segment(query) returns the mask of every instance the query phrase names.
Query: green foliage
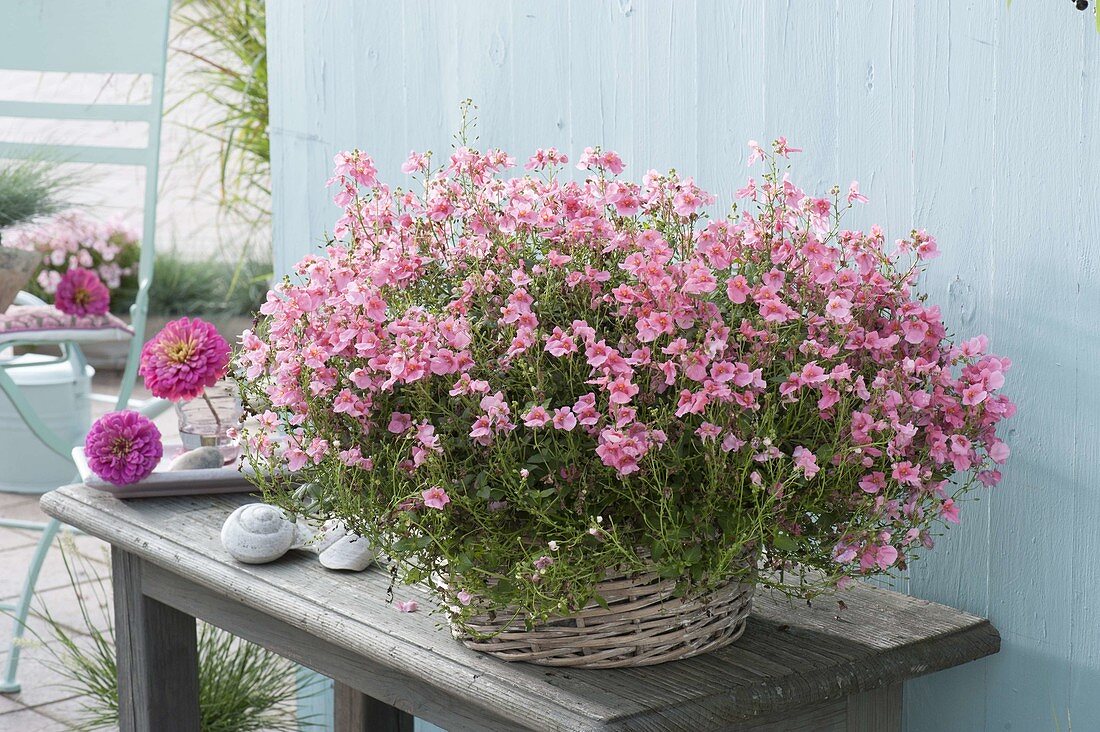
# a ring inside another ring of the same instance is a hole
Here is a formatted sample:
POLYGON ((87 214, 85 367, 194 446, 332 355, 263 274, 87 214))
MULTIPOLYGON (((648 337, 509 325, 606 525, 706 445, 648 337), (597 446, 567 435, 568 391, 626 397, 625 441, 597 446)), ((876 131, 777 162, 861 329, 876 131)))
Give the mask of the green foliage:
POLYGON ((67 186, 70 180, 57 174, 56 167, 45 161, 34 160, 8 162, 0 167, 0 229, 56 212, 63 204, 58 196, 67 186))
POLYGON ((189 260, 171 254, 159 256, 155 265, 153 282, 150 292, 149 313, 160 315, 248 315, 255 311, 263 301, 270 282, 271 264, 265 261, 245 260, 238 266, 232 263, 189 260))
MULTIPOLYGON (((212 626, 200 623, 198 632, 201 732, 250 732, 256 730, 299 730, 294 702, 298 694, 294 665, 277 654, 239 639, 212 626)), ((39 638, 52 657, 52 664, 66 679, 62 687, 81 698, 80 730, 117 728, 119 719, 116 657, 107 600, 110 584, 77 552, 71 548, 63 551, 63 558, 73 587, 87 639, 70 631, 43 609, 42 614, 48 625, 51 639, 39 638), (79 573, 93 576, 92 581, 77 585, 74 576, 79 573)))

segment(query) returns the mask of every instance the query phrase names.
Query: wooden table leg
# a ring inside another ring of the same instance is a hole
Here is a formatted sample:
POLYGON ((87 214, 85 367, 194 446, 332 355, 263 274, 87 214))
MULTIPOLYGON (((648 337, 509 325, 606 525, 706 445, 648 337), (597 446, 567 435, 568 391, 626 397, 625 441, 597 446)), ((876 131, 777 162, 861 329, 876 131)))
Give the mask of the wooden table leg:
POLYGON ((145 596, 142 591, 142 562, 138 557, 116 548, 111 551, 116 645, 118 669, 120 728, 122 732, 147 732, 154 730, 198 731, 200 727, 197 644, 195 618, 145 596))
POLYGON ((414 719, 412 715, 368 696, 349 686, 336 681, 334 685, 334 732, 413 732, 414 719))
POLYGON ((847 732, 900 732, 902 725, 902 710, 903 688, 901 684, 896 684, 849 696, 847 702, 847 732))

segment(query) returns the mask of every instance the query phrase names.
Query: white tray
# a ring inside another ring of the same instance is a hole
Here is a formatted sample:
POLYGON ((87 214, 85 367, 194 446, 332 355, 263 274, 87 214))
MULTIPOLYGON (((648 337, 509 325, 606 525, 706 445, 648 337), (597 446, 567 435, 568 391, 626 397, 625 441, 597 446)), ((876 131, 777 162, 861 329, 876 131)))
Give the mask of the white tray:
POLYGON ((164 457, 153 473, 141 481, 127 485, 116 485, 103 480, 94 474, 88 466, 82 447, 73 448, 72 455, 85 486, 109 493, 119 498, 133 498, 251 492, 257 489, 245 478, 251 471, 251 466, 239 463, 221 468, 175 471, 168 471, 171 461, 183 451, 180 445, 166 445, 164 457))

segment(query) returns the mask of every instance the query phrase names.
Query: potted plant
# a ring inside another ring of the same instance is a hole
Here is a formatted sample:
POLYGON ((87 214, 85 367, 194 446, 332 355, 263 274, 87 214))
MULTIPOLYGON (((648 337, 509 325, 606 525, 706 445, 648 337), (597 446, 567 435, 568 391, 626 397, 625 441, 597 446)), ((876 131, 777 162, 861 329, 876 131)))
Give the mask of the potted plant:
POLYGON ((961 497, 977 484, 995 485, 1009 450, 995 430, 1015 407, 1000 391, 1010 361, 989 354, 984 336, 952 343, 937 309, 914 294, 921 264, 937 254, 935 239, 921 230, 888 246, 884 232, 843 230, 843 211, 865 200, 855 183, 821 198, 805 193, 787 177, 792 146, 780 137, 768 151, 752 141, 750 163, 765 170, 741 189, 728 217, 707 217, 713 197, 674 171, 646 173, 639 184, 619 178, 624 164, 615 153, 588 147, 580 158, 581 182, 558 178, 568 158, 554 148, 537 151, 518 178, 504 174, 515 162, 506 152, 459 147, 445 162, 414 152, 402 169, 418 181, 407 191, 381 184, 371 159, 359 151, 339 154, 331 183, 342 211, 333 241, 269 294, 256 329, 245 333, 235 366, 253 415, 241 432, 264 496, 291 511, 305 510, 297 484, 311 482, 317 498, 308 509, 342 521, 394 559, 405 581, 429 583, 463 642, 503 658, 567 666, 608 667, 656 663, 717 648, 738 638, 756 585, 809 598, 860 577, 907 567, 941 521, 957 522, 961 497))

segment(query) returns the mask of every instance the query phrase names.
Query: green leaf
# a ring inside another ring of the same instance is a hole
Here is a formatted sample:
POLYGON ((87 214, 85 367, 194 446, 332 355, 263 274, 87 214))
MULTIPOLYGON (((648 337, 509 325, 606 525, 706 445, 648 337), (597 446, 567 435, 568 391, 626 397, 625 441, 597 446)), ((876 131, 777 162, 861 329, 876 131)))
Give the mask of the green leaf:
POLYGON ((798 543, 794 537, 782 532, 775 535, 774 544, 776 548, 782 551, 792 551, 798 548, 798 543))

